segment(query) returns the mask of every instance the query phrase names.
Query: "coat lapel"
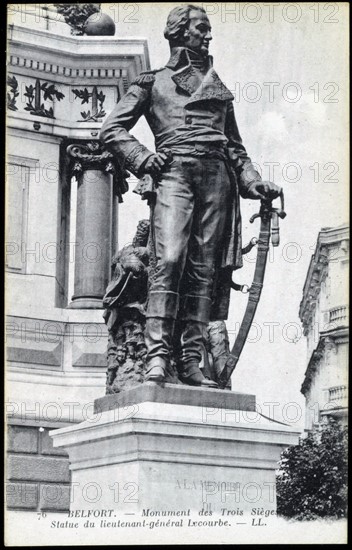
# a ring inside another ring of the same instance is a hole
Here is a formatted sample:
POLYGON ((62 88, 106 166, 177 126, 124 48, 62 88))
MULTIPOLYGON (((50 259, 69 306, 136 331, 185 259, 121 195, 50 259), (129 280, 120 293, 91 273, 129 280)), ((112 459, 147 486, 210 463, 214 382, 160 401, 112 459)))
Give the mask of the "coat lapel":
POLYGON ((195 69, 191 63, 186 49, 182 47, 177 47, 172 50, 171 56, 166 66, 176 72, 171 77, 179 89, 182 90, 190 96, 189 103, 205 100, 214 99, 225 101, 234 99, 233 95, 223 83, 212 66, 213 62, 212 56, 208 56, 208 65, 209 69, 203 78, 199 72, 195 69))
POLYGON ((211 67, 206 74, 200 84, 198 88, 192 92, 188 104, 194 102, 213 99, 223 101, 233 100, 234 96, 223 83, 214 69, 211 67))
POLYGON ((180 69, 171 77, 177 86, 179 88, 191 96, 200 86, 202 82, 201 76, 197 70, 189 63, 189 64, 185 66, 180 69))
POLYGON ((206 100, 214 99, 224 101, 233 100, 234 96, 223 83, 214 69, 211 67, 205 75, 203 79, 198 71, 190 64, 180 69, 171 77, 178 87, 191 96, 187 104, 191 103, 206 100))
POLYGON ((190 96, 189 103, 205 100, 214 99, 225 101, 234 99, 233 95, 223 83, 214 69, 212 65, 212 56, 208 56, 208 64, 209 68, 203 79, 199 72, 195 69, 191 63, 186 49, 181 47, 173 48, 171 56, 166 66, 175 71, 171 78, 180 89, 190 96))

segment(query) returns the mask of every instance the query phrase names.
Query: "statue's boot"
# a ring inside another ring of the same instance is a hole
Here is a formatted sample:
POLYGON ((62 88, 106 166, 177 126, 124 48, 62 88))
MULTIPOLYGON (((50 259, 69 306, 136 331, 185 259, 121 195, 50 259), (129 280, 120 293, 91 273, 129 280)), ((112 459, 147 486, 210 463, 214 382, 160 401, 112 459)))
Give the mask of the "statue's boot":
POLYGON ((174 319, 168 318, 149 317, 146 322, 145 335, 145 341, 147 349, 147 362, 145 380, 148 381, 163 382, 165 379, 166 373, 169 363, 172 336, 174 327, 174 319))
POLYGON ((217 388, 218 384, 214 381, 207 378, 203 375, 199 367, 200 362, 202 358, 202 352, 204 348, 206 324, 193 320, 185 320, 179 322, 178 331, 181 332, 179 343, 180 347, 179 354, 178 368, 179 378, 183 383, 194 386, 210 387, 217 388))
POLYGON ((163 382, 165 379, 165 375, 167 367, 166 363, 160 358, 159 359, 156 363, 156 361, 151 361, 148 365, 147 363, 147 368, 145 376, 145 381, 163 382))
POLYGON ((199 363, 191 362, 193 363, 186 363, 179 366, 179 379, 185 384, 193 386, 199 386, 211 388, 218 388, 218 385, 215 381, 205 378, 201 371, 199 367, 199 363))

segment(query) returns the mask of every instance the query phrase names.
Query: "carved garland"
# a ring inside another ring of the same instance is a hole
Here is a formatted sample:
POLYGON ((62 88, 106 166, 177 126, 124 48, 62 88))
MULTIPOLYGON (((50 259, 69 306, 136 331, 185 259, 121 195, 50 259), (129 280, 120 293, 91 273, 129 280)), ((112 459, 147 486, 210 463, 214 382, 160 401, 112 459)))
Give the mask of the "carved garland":
POLYGON ((119 202, 123 202, 122 195, 129 190, 128 184, 126 180, 129 176, 129 173, 121 169, 113 154, 103 149, 102 144, 98 141, 93 141, 85 143, 72 144, 67 147, 67 153, 70 159, 70 172, 71 176, 79 177, 86 169, 97 169, 113 175, 114 193, 119 197, 119 202))

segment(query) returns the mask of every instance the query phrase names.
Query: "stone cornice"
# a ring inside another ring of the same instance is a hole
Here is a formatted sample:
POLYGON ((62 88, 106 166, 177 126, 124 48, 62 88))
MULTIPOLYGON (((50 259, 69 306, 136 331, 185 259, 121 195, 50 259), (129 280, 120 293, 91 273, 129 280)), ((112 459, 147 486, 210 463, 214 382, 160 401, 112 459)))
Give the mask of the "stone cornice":
POLYGON ((16 51, 36 52, 35 61, 42 62, 44 51, 49 64, 56 62, 56 66, 77 67, 77 59, 88 61, 87 68, 98 69, 110 68, 113 60, 120 65, 120 61, 127 58, 138 58, 141 64, 140 70, 146 70, 150 68, 147 40, 143 38, 132 37, 120 38, 105 36, 96 37, 80 36, 62 36, 50 31, 10 25, 8 35, 9 39, 8 50, 10 56, 17 56, 16 51))
POLYGON ((147 40, 139 38, 130 38, 71 36, 61 36, 49 31, 22 27, 10 25, 8 45, 8 73, 35 78, 47 79, 53 82, 75 86, 80 85, 116 84, 120 78, 122 87, 125 92, 132 81, 141 71, 150 69, 147 40))
MULTIPOLYGON (((33 75, 33 70, 38 77, 40 72, 46 75, 50 74, 55 79, 65 80, 65 77, 69 77, 69 81, 74 85, 78 84, 82 78, 91 79, 96 79, 100 82, 103 79, 114 79, 123 77, 127 77, 127 69, 110 68, 92 67, 92 63, 85 59, 80 59, 80 65, 85 67, 77 69, 69 66, 69 60, 65 60, 65 63, 62 63, 62 58, 60 63, 52 63, 35 60, 29 51, 26 56, 13 54, 9 56, 9 62, 8 67, 9 71, 14 70, 16 74, 33 75)), ((133 58, 133 56, 123 58, 120 62, 127 67, 133 58)))

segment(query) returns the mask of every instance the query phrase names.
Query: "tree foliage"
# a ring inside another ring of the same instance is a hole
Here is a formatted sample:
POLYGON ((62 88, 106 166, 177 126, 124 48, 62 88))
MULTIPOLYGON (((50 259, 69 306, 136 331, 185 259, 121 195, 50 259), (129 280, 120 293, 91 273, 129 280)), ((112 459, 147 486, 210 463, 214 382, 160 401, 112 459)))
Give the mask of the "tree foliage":
POLYGON ((298 445, 289 447, 282 453, 277 481, 277 511, 279 515, 300 520, 311 520, 319 518, 341 518, 347 516, 347 439, 348 435, 347 428, 342 426, 339 422, 329 417, 326 423, 321 424, 305 438, 300 440, 298 445))

